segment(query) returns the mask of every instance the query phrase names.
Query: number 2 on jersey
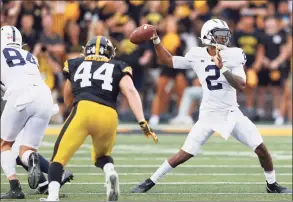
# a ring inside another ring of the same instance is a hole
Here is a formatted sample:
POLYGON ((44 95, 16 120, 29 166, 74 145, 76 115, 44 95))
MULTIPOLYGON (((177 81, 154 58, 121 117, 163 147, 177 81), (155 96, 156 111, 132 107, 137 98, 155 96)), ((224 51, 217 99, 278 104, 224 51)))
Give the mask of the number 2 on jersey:
POLYGON ((103 82, 102 85, 102 89, 105 90, 112 91, 113 86, 110 84, 114 81, 113 80, 112 76, 115 64, 105 63, 101 66, 92 74, 91 73, 92 62, 88 61, 84 61, 78 68, 74 76, 74 81, 81 80, 80 85, 83 89, 83 87, 88 87, 92 85, 91 79, 100 80, 104 81, 103 82), (105 71, 105 73, 103 74, 101 73, 105 71))
POLYGON ((213 75, 207 76, 206 80, 208 89, 211 90, 216 90, 223 89, 222 85, 221 83, 217 83, 214 85, 213 86, 211 81, 213 81, 219 79, 220 75, 220 71, 218 67, 215 65, 209 65, 205 68, 205 72, 209 72, 211 70, 215 70, 215 75, 213 75))

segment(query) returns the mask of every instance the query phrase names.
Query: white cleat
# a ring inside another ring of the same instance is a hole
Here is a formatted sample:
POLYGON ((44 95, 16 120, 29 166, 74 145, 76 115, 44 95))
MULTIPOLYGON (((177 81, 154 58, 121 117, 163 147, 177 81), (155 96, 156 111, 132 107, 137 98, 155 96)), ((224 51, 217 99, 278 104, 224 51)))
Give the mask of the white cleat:
POLYGON ((118 201, 119 194, 120 194, 119 182, 118 173, 117 175, 116 171, 110 171, 106 176, 106 180, 107 196, 107 200, 110 201, 118 201))

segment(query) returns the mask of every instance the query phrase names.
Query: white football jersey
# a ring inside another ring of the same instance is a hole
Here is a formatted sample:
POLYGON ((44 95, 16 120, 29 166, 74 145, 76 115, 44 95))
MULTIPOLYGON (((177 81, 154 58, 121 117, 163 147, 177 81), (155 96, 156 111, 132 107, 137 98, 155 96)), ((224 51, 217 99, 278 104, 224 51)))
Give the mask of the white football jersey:
MULTIPOLYGON (((207 51, 207 47, 194 47, 183 57, 177 56, 173 56, 173 67, 177 69, 187 69, 192 68, 197 74, 203 89, 203 96, 201 105, 199 110, 216 111, 221 111, 232 110, 238 107, 236 91, 228 82, 222 73, 220 73, 220 70, 211 59, 213 58, 207 51)), ((223 61, 223 65, 229 69, 232 73, 243 78, 246 82, 246 76, 244 71, 243 66, 246 62, 246 57, 242 49, 238 48, 228 48, 221 51, 220 52, 223 61)))
POLYGON ((17 48, 11 47, 6 47, 1 50, 1 83, 4 84, 7 91, 10 91, 22 89, 29 85, 38 85, 43 82, 38 67, 38 62, 36 58, 32 54, 25 50, 17 48))

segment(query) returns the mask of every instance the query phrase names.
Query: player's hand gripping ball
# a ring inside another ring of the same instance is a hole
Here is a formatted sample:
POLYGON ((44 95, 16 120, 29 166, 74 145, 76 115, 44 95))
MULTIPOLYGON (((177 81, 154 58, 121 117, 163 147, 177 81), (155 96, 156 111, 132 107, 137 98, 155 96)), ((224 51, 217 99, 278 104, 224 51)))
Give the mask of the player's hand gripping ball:
POLYGON ((157 35, 156 31, 154 26, 147 24, 145 24, 135 29, 130 36, 130 41, 135 44, 140 44, 150 40, 156 35, 157 35))

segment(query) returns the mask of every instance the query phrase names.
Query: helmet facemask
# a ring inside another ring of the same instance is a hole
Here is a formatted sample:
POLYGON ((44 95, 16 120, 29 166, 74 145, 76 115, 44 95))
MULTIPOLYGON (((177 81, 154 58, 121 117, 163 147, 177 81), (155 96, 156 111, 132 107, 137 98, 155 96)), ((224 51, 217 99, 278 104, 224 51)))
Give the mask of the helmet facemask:
POLYGON ((114 58, 116 54, 116 50, 115 52, 116 48, 113 45, 111 41, 107 39, 107 44, 104 48, 101 44, 100 53, 102 55, 104 55, 110 59, 114 58))
POLYGON ((215 28, 208 32, 206 36, 203 38, 209 41, 209 44, 204 44, 206 45, 210 45, 215 46, 221 49, 223 49, 229 46, 230 46, 231 42, 232 35, 230 30, 225 28, 215 28))

